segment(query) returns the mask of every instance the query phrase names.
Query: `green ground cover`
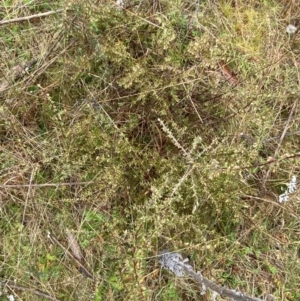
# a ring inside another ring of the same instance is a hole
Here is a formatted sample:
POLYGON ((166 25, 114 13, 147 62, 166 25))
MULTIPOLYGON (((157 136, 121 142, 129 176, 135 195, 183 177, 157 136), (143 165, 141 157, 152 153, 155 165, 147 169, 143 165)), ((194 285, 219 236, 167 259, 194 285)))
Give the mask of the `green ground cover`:
POLYGON ((300 26, 300 8, 296 1, 249 0, 245 1, 128 0, 119 5, 114 1, 28 1, 6 0, 0 3, 0 19, 7 20, 62 9, 51 15, 0 25, 0 279, 2 284, 0 300, 6 300, 10 294, 17 300, 105 300, 213 300, 210 292, 202 296, 197 285, 187 277, 179 278, 160 267, 157 256, 163 249, 184 253, 203 275, 219 284, 263 299, 269 293, 279 300, 300 300, 299 230, 300 200, 297 190, 290 194, 286 202, 278 202, 291 179, 299 174, 299 94, 300 38, 298 32, 287 34, 286 27, 290 24, 300 26), (82 259, 75 261, 66 233, 71 233, 82 249, 82 259), (16 74, 16 66, 29 66, 24 70, 16 74), (93 280, 84 272, 84 268, 93 275, 93 280))

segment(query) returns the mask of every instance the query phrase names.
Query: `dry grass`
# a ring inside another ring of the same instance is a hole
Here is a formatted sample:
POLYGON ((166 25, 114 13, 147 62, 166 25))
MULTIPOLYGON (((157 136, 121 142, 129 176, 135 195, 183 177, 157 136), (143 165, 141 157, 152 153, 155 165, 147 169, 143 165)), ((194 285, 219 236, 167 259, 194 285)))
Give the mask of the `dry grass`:
POLYGON ((66 2, 26 1, 6 0, 0 6, 1 18, 11 19, 63 8, 65 12, 2 26, 0 34, 0 75, 9 85, 0 94, 0 149, 1 179, 0 192, 1 300, 12 294, 16 300, 115 300, 212 300, 211 294, 201 296, 198 288, 188 279, 179 279, 159 267, 156 257, 163 248, 184 252, 205 276, 225 286, 262 298, 271 293, 279 300, 299 300, 299 192, 294 192, 287 203, 279 203, 278 198, 293 175, 299 175, 299 32, 289 36, 284 30, 289 23, 299 27, 300 8, 296 1, 194 1, 128 1, 123 10, 112 1, 70 1, 66 2), (82 248, 83 259, 74 258, 68 244, 67 233, 72 233, 82 248), (11 76, 13 67, 33 61, 38 61, 18 78, 11 76), (56 238, 58 243, 48 238, 48 231, 56 238), (93 279, 87 277, 84 268, 93 275, 93 279))

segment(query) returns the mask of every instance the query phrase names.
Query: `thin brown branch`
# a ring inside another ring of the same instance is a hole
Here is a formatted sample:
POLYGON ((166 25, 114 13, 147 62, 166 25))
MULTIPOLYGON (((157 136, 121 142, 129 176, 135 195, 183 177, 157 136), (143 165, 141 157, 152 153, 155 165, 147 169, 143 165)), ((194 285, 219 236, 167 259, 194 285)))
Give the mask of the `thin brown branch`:
POLYGON ((61 301, 55 297, 52 296, 48 294, 47 293, 40 290, 27 287, 19 285, 16 284, 8 281, 2 281, 0 282, 3 287, 6 286, 11 290, 14 291, 12 290, 24 291, 32 293, 38 296, 40 296, 50 300, 57 301, 61 301))
MULTIPOLYGON (((271 141, 275 141, 281 138, 281 136, 274 136, 272 137, 263 139, 262 141, 263 143, 271 141)), ((295 132, 291 132, 285 135, 285 137, 291 137, 297 135, 299 135, 300 133, 300 131, 293 131, 295 132)))
POLYGON ((261 167, 267 165, 272 164, 276 162, 280 162, 285 160, 294 158, 299 157, 300 157, 300 153, 297 153, 289 156, 285 156, 281 158, 275 159, 274 158, 271 160, 258 164, 257 164, 246 166, 235 168, 238 169, 245 169, 257 167, 261 167))
POLYGON ((28 16, 11 19, 5 20, 0 21, 0 26, 18 22, 27 21, 36 18, 46 17, 47 16, 59 13, 61 13, 65 10, 64 9, 60 9, 55 11, 50 11, 43 13, 36 14, 28 16))
POLYGON ((206 292, 207 288, 220 295, 223 297, 228 297, 236 301, 262 301, 264 300, 254 297, 247 296, 243 293, 236 290, 230 289, 223 287, 204 277, 200 272, 196 272, 191 265, 187 264, 188 259, 184 259, 180 253, 167 252, 169 251, 165 250, 159 255, 161 266, 173 272, 176 276, 181 277, 185 275, 189 276, 195 281, 201 285, 201 293, 203 296, 206 292))
POLYGON ((66 231, 68 244, 71 251, 76 259, 78 259, 81 263, 81 261, 83 258, 82 251, 81 253, 81 248, 78 242, 70 230, 68 230, 66 231))
POLYGON ((92 279, 92 280, 96 280, 95 279, 91 272, 89 272, 87 268, 81 263, 81 261, 76 258, 71 251, 62 245, 56 238, 52 233, 48 233, 48 237, 52 243, 56 244, 61 248, 62 248, 65 253, 75 261, 78 266, 81 273, 85 276, 92 279))
POLYGON ((0 185, 0 188, 14 188, 39 187, 53 187, 68 186, 72 186, 89 185, 98 183, 102 183, 98 181, 83 181, 81 182, 71 182, 53 183, 35 184, 6 184, 0 185))
POLYGON ((217 293, 222 296, 231 298, 237 301, 263 301, 263 299, 261 299, 254 297, 250 297, 240 292, 220 286, 211 281, 200 274, 192 270, 187 268, 184 264, 178 263, 179 264, 184 268, 186 274, 188 275, 197 282, 202 285, 202 284, 206 287, 217 293))
MULTIPOLYGON (((292 117, 296 108, 297 102, 295 101, 292 108, 290 112, 287 120, 283 131, 280 138, 278 145, 274 153, 273 158, 276 159, 278 153, 281 147, 283 141, 286 135, 292 117)), ((270 174, 270 169, 269 169, 266 174, 263 180, 263 181, 264 186, 270 174)))

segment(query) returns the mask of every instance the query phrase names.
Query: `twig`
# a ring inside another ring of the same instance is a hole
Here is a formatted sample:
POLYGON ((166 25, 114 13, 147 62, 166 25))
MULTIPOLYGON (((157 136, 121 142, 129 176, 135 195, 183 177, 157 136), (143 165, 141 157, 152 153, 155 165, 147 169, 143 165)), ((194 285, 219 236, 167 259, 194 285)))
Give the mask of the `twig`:
POLYGON ((85 276, 94 280, 96 280, 95 279, 91 272, 89 272, 81 262, 74 256, 72 252, 71 252, 60 243, 53 234, 49 232, 48 235, 48 237, 52 243, 54 243, 61 247, 65 253, 73 259, 79 267, 81 273, 85 276))
POLYGON ((4 184, 0 185, 0 188, 16 188, 33 187, 53 187, 68 186, 87 185, 101 183, 103 182, 97 181, 84 181, 82 182, 71 182, 53 183, 35 184, 4 184))
POLYGON ((296 106, 297 102, 294 103, 289 115, 284 129, 280 138, 279 143, 276 150, 275 149, 274 158, 276 158, 277 154, 279 151, 281 147, 283 140, 286 135, 292 116, 294 113, 296 106))
POLYGON ((180 179, 175 186, 172 191, 170 201, 171 199, 177 192, 179 188, 182 184, 188 177, 194 169, 195 165, 193 164, 194 165, 189 165, 185 173, 180 179))
POLYGON ((180 263, 179 263, 184 269, 187 275, 191 276, 195 281, 202 285, 203 284, 210 289, 215 292, 221 295, 222 296, 232 298, 237 301, 263 301, 263 299, 258 298, 254 297, 250 297, 240 292, 226 288, 220 286, 216 284, 208 279, 204 277, 199 273, 197 273, 192 270, 187 268, 184 264, 180 263))
POLYGON ((74 236, 71 231, 67 229, 67 232, 66 230, 68 244, 71 251, 77 260, 78 259, 81 263, 81 261, 83 258, 82 251, 81 253, 81 248, 79 244, 74 236))
MULTIPOLYGON (((280 149, 284 138, 287 132, 289 124, 290 124, 291 120, 292 117, 296 108, 297 102, 295 101, 292 108, 290 112, 287 120, 283 131, 280 138, 278 145, 274 153, 273 157, 275 160, 280 149)), ((270 174, 271 170, 269 168, 263 180, 263 186, 265 186, 265 184, 270 174)))
MULTIPOLYGON (((271 141, 276 141, 276 140, 281 138, 281 136, 272 136, 274 137, 266 138, 262 139, 262 142, 265 143, 271 141)), ((295 135, 299 135, 300 133, 300 131, 295 131, 290 133, 289 133, 284 136, 286 137, 290 137, 295 135)))
POLYGON ((206 293, 206 288, 208 288, 214 292, 222 296, 231 298, 237 301, 264 301, 258 298, 248 296, 242 293, 235 290, 229 289, 216 284, 208 279, 202 276, 201 272, 195 272, 192 266, 186 263, 189 259, 184 259, 180 253, 172 253, 165 250, 159 256, 160 262, 163 267, 168 269, 173 272, 176 276, 181 277, 187 275, 200 284, 202 288, 201 293, 202 295, 206 293))
POLYGON ((18 22, 25 21, 35 18, 39 18, 55 14, 60 13, 64 11, 64 9, 60 9, 55 11, 50 11, 43 13, 41 13, 33 15, 22 17, 6 20, 0 21, 0 26, 3 25, 14 23, 18 22))
MULTIPOLYGON (((25 219, 26 211, 28 203, 29 196, 31 191, 31 186, 35 172, 34 168, 31 173, 30 181, 27 192, 25 200, 24 211, 23 209, 22 224, 26 223, 25 222, 25 219)), ((20 254, 21 253, 20 251, 22 250, 19 250, 20 254)))
POLYGON ((1 285, 3 286, 7 285, 6 286, 12 290, 15 289, 15 290, 24 291, 30 292, 36 295, 46 298, 50 300, 57 301, 61 301, 55 297, 51 296, 45 292, 42 291, 37 289, 33 289, 28 287, 21 286, 8 281, 1 281, 1 285))
MULTIPOLYGON (((245 166, 234 168, 235 170, 246 169, 260 167, 267 165, 272 164, 276 162, 280 162, 285 160, 294 158, 299 157, 300 157, 300 153, 298 153, 288 156, 283 156, 282 158, 274 159, 274 158, 271 160, 263 162, 264 163, 249 165, 250 166, 245 166)), ((223 168, 221 169, 225 169, 227 168, 223 168)))

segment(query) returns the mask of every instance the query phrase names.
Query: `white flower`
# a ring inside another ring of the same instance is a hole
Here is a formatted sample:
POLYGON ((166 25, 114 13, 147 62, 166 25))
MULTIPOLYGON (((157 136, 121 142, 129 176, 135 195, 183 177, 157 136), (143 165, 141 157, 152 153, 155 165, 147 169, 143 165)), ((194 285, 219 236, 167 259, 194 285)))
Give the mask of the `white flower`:
POLYGON ((284 191, 286 192, 280 195, 279 196, 279 201, 280 203, 288 201, 289 197, 287 193, 287 191, 284 191))
POLYGON ((288 192, 291 193, 295 192, 296 189, 297 179, 295 175, 293 175, 290 183, 288 183, 288 192))
POLYGON ((14 301, 15 299, 14 295, 8 295, 7 297, 9 301, 14 301))
POLYGON ((289 24, 286 28, 286 32, 289 34, 293 34, 297 31, 297 27, 293 26, 295 25, 289 24))
POLYGON ((124 1, 122 0, 116 0, 116 4, 119 6, 123 7, 124 5, 124 1))
POLYGON ((297 187, 297 179, 295 175, 293 175, 290 182, 287 184, 287 188, 284 192, 283 194, 279 195, 279 201, 280 203, 288 201, 289 197, 289 193, 290 194, 296 191, 297 187))

